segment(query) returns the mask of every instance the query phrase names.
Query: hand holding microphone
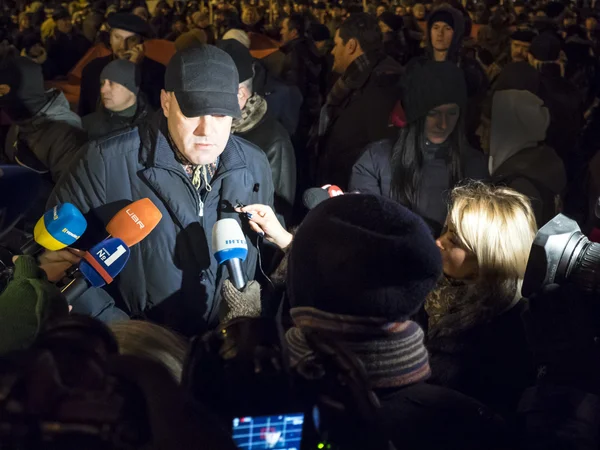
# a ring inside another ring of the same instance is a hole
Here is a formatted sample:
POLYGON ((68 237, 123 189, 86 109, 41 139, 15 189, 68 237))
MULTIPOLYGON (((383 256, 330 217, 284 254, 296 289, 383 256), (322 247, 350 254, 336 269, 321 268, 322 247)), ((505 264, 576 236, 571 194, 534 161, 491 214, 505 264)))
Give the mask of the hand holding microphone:
POLYGON ((254 231, 264 236, 266 240, 276 245, 283 250, 289 246, 293 239, 293 235, 288 232, 280 223, 271 207, 259 204, 254 204, 235 209, 238 212, 242 212, 248 214, 249 225, 254 231))

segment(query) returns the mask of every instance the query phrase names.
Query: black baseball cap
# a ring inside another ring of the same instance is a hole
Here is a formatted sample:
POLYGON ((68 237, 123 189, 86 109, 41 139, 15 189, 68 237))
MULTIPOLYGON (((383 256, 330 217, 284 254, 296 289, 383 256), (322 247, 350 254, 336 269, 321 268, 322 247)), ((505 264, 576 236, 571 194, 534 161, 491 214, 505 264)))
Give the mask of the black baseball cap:
POLYGON ((149 24, 140 17, 131 13, 115 13, 110 15, 107 22, 111 29, 119 29, 131 32, 147 38, 152 36, 152 31, 149 24))
POLYGON ((241 118, 241 113, 238 101, 239 76, 234 62, 230 55, 215 46, 204 45, 199 47, 185 49, 176 53, 170 61, 167 67, 165 77, 165 91, 175 93, 181 111, 187 117, 196 117, 215 114, 241 118))

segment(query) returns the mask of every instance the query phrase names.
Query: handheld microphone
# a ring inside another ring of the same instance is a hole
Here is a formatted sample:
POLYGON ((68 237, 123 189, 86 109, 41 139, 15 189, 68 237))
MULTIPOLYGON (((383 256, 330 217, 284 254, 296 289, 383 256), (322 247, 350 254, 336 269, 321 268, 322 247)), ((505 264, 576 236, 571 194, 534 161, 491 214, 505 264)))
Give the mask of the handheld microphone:
POLYGON ((106 227, 109 237, 115 237, 121 239, 129 248, 137 244, 150 234, 150 233, 158 224, 162 218, 161 212, 149 198, 143 198, 132 203, 118 212, 109 222, 106 227))
POLYGON ((237 290, 242 290, 245 286, 247 281, 244 273, 242 269, 241 262, 245 260, 248 254, 248 247, 246 239, 238 222, 232 218, 218 220, 214 225, 212 232, 212 244, 214 255, 219 265, 226 264, 230 275, 231 281, 237 290))
POLYGON ((326 185, 320 188, 310 188, 305 191, 303 195, 303 203, 308 210, 312 209, 322 202, 329 198, 335 197, 340 195, 344 195, 343 191, 339 187, 335 185, 326 185))
POLYGON ((60 250, 71 245, 80 238, 87 228, 87 223, 81 212, 73 205, 69 203, 63 203, 49 210, 39 219, 34 228, 34 237, 21 248, 21 253, 25 255, 34 255, 43 249, 54 251, 60 250))
POLYGON ((115 238, 110 238, 101 242, 85 253, 82 260, 79 264, 79 272, 73 280, 61 290, 70 305, 89 288, 93 287, 97 288, 112 283, 113 279, 121 272, 128 260, 130 255, 130 249, 121 239, 115 238))

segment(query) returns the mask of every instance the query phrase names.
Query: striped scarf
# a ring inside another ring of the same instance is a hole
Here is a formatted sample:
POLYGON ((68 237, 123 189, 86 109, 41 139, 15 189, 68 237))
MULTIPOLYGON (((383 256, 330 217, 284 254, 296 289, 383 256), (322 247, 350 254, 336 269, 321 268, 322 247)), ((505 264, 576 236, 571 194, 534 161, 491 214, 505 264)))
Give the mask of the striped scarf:
POLYGON ((362 361, 373 388, 386 388, 406 386, 425 380, 431 375, 428 354, 423 342, 424 334, 419 325, 412 321, 396 322, 388 322, 383 318, 363 317, 334 314, 310 307, 297 307, 291 309, 291 315, 296 327, 289 329, 286 335, 292 365, 296 365, 301 359, 313 353, 304 336, 303 329, 309 329, 326 333, 340 342, 362 361))

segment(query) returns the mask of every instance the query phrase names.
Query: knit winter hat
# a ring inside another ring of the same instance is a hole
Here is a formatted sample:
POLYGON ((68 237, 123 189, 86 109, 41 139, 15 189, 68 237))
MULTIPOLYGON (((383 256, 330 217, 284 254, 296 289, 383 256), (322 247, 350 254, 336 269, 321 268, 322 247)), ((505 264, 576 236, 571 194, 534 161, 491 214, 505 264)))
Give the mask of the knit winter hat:
POLYGON ((449 61, 439 62, 428 60, 418 60, 408 66, 405 76, 402 81, 402 102, 408 124, 428 115, 429 110, 444 104, 458 104, 463 114, 467 99, 467 89, 463 71, 455 64, 449 61))
POLYGON ((454 29, 455 24, 453 15, 448 10, 444 9, 440 9, 433 12, 427 22, 432 25, 437 22, 442 22, 454 29))
POLYGON ((0 355, 29 347, 34 340, 45 321, 59 317, 68 315, 68 306, 66 301, 55 286, 47 281, 45 274, 38 266, 34 258, 30 256, 20 256, 15 263, 14 277, 0 296, 0 355))
POLYGON ((544 32, 533 39, 531 46, 529 51, 534 58, 540 61, 547 62, 553 62, 559 59, 561 48, 561 42, 552 32, 544 32))
POLYGON ((41 65, 34 62, 28 58, 24 57, 7 58, 0 66, 0 86, 6 86, 0 93, 0 108, 4 109, 9 116, 14 121, 20 121, 29 119, 39 112, 47 102, 47 97, 44 85, 44 80, 41 65))
POLYGON ((223 36, 222 40, 229 40, 233 39, 243 44, 247 48, 249 49, 251 45, 251 41, 249 35, 244 31, 240 29, 231 29, 226 32, 223 36))
POLYGON ((382 22, 386 25, 391 28, 393 32, 397 32, 403 29, 404 25, 403 18, 392 13, 388 11, 384 11, 377 19, 382 22))
POLYGON ((108 80, 120 84, 136 95, 138 95, 141 81, 141 76, 137 65, 128 60, 116 59, 105 66, 101 73, 100 80, 108 80))
POLYGON ((289 256, 288 283, 291 307, 305 306, 336 314, 382 318, 392 321, 405 320, 417 311, 440 277, 442 270, 440 253, 428 228, 421 218, 395 201, 382 197, 364 194, 351 194, 328 199, 311 210, 297 231, 289 256))

